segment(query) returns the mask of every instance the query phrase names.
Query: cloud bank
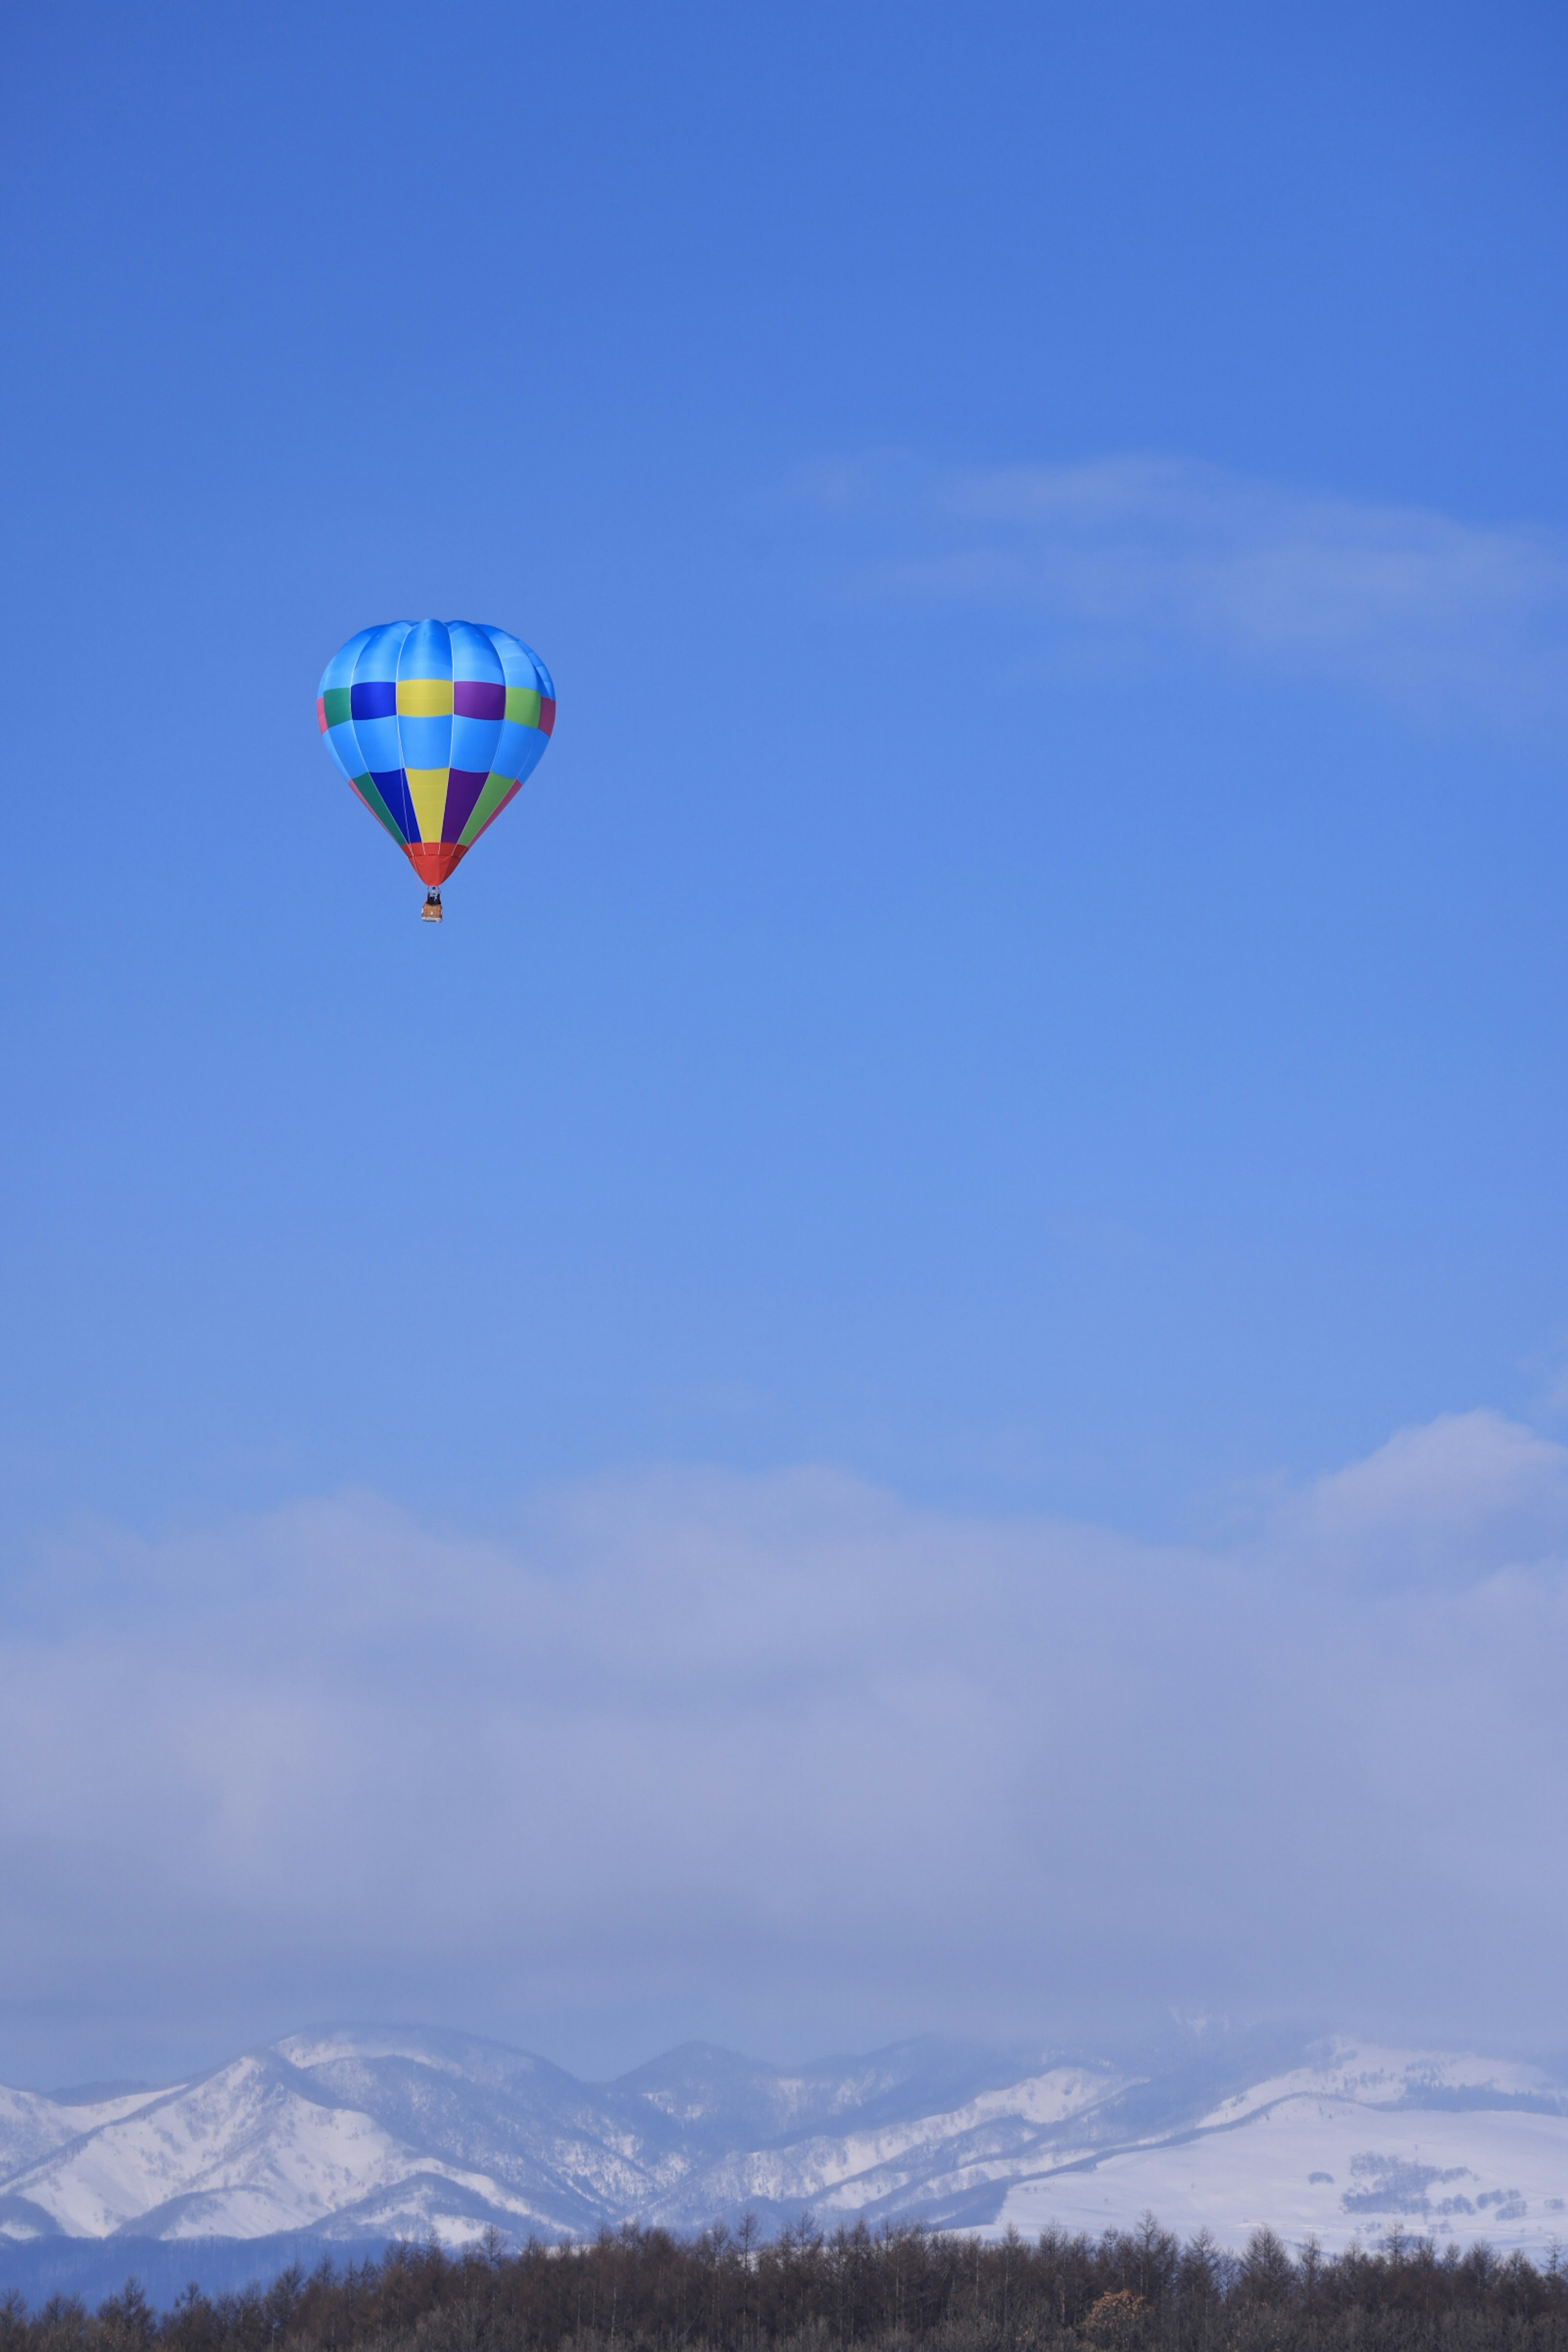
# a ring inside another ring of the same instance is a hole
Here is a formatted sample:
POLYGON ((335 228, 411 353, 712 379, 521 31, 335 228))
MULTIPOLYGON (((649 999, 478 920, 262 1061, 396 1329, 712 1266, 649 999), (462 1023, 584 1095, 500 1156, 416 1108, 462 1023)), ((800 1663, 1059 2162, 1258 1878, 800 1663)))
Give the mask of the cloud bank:
POLYGON ((1004 2038, 1109 2033, 1173 2007, 1280 2012, 1546 2048, 1560 2039, 1560 1961, 1568 1919, 1560 1835, 1568 1776, 1568 1450, 1479 1412, 1420 1427, 1283 1503, 1262 1530, 1226 1547, 1152 1548, 1093 1528, 923 1512, 835 1472, 641 1475, 553 1495, 504 1542, 441 1532, 367 1495, 347 1495, 157 1543, 87 1529, 6 1584, 0 1642, 0 2077, 40 2079, 195 2060, 320 2014, 420 2014, 519 2039, 582 2066, 616 2065, 694 2032, 784 2055, 932 2026, 1004 2038))
POLYGON ((805 495, 861 541, 850 574, 862 593, 1037 613, 1053 638, 1101 648, 1167 645, 1352 681, 1427 713, 1462 704, 1531 726, 1568 712, 1568 539, 1537 528, 1479 526, 1426 509, 1305 493, 1189 460, 1119 455, 1076 465, 1028 465, 944 471, 889 461, 816 469, 805 481, 805 495))

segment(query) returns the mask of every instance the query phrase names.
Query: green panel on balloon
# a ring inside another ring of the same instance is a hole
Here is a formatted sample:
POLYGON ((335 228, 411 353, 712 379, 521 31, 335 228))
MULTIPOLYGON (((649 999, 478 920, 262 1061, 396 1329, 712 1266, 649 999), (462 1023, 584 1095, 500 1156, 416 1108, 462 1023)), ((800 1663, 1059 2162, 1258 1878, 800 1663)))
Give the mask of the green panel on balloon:
POLYGON ((355 778, 353 784, 374 814, 379 819, 400 848, 405 845, 402 833, 396 825, 372 776, 367 773, 355 778))
POLYGON ((517 779, 490 774, 458 838, 461 846, 468 847, 507 797, 517 786, 517 779))

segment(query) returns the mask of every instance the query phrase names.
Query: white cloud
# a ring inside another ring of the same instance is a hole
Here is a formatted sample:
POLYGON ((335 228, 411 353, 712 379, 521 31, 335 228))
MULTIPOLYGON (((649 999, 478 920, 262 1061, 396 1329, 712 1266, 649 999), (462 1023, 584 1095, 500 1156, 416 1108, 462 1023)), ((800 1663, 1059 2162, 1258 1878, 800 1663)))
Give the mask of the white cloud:
POLYGON ((1161 640, 1357 681, 1405 704, 1431 709, 1461 699, 1531 722, 1568 709, 1568 539, 1536 528, 1468 524, 1431 509, 1301 492, 1185 460, 1121 455, 1071 466, 1028 465, 942 472, 886 462, 818 471, 807 492, 881 549, 862 558, 856 576, 873 593, 1036 609, 1059 636, 1128 646, 1161 640))
POLYGON ((1207 1999, 1497 2033, 1484 2001, 1501 1998, 1519 2034, 1549 2032, 1568 1895, 1552 1867, 1568 1770, 1562 1686, 1568 1653, 1568 1453, 1496 1415, 1478 1412, 1413 1431, 1284 1504, 1264 1535, 1232 1549, 1152 1549, 1101 1530, 921 1512, 837 1474, 668 1475, 595 1484, 549 1498, 510 1542, 432 1532, 373 1496, 348 1496, 154 1545, 95 1531, 58 1549, 0 1614, 0 1876, 10 1895, 0 1973, 0 2075, 20 2073, 15 2036, 52 2000, 81 2013, 232 1984, 230 2040, 243 2017, 431 2011, 583 2055, 591 2029, 634 2048, 699 2027, 773 2047, 944 2025, 1004 2034, 1207 1999))
POLYGON ((1485 1573, 1568 1558, 1568 1450, 1492 1412, 1438 1416, 1431 1424, 1398 1433, 1371 1456, 1323 1478, 1281 1511, 1272 1538, 1281 1551, 1298 1544, 1341 1572, 1363 1573, 1386 1585, 1475 1584, 1485 1573))

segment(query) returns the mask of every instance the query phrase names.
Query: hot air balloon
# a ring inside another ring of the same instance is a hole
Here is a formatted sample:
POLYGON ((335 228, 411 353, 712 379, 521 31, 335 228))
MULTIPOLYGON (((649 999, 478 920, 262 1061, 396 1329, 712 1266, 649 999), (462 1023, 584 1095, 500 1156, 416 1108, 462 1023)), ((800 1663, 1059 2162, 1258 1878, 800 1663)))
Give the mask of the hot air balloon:
POLYGON ((552 735, 555 711, 554 688, 543 662, 521 641, 499 626, 429 620, 395 622, 361 631, 334 654, 321 677, 317 703, 318 724, 334 761, 361 800, 400 846, 426 888, 424 919, 441 920, 440 886, 536 766, 552 735))

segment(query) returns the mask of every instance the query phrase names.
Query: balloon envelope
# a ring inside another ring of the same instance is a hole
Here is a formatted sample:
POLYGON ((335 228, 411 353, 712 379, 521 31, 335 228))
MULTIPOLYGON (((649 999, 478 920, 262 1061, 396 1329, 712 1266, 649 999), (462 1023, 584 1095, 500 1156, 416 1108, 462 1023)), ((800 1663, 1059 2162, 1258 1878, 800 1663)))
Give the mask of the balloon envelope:
POLYGON ((426 887, 437 888, 537 765, 552 731, 556 702, 551 676, 540 657, 514 635, 488 625, 430 620, 384 624, 352 636, 326 666, 317 697, 318 725, 342 774, 405 853, 426 887))

